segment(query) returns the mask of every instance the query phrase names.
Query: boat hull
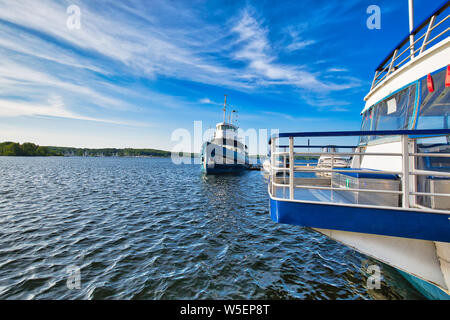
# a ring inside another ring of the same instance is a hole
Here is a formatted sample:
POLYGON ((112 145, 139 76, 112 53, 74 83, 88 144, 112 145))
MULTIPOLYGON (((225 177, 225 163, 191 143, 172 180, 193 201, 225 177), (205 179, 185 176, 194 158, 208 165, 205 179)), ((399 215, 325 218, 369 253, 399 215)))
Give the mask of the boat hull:
POLYGON ((242 173, 250 168, 248 155, 244 153, 233 151, 223 146, 208 142, 203 146, 202 151, 202 171, 206 174, 231 174, 242 173))
POLYGON ((417 290, 424 296, 428 299, 433 300, 450 300, 450 295, 445 292, 437 286, 434 285, 413 275, 398 269, 396 270, 417 290))
POLYGON ((203 172, 206 174, 228 174, 241 173, 247 170, 249 166, 246 166, 238 164, 234 165, 230 164, 221 165, 215 164, 217 165, 211 166, 206 165, 203 167, 203 172))
POLYGON ((272 220, 278 223, 297 225, 301 226, 372 234, 427 240, 445 242, 450 242, 450 223, 448 214, 444 214, 412 211, 371 208, 337 205, 320 204, 312 203, 288 201, 279 201, 271 198, 270 203, 270 210, 272 220))
POLYGON ((427 298, 437 300, 450 300, 450 295, 442 287, 446 288, 445 271, 442 267, 442 258, 436 250, 439 240, 448 252, 448 244, 450 235, 448 215, 423 213, 401 210, 391 210, 308 203, 285 201, 281 201, 271 198, 270 203, 270 212, 272 220, 278 223, 298 225, 309 228, 358 251, 393 267, 415 288, 427 298), (418 278, 417 274, 421 275, 424 279, 418 278))

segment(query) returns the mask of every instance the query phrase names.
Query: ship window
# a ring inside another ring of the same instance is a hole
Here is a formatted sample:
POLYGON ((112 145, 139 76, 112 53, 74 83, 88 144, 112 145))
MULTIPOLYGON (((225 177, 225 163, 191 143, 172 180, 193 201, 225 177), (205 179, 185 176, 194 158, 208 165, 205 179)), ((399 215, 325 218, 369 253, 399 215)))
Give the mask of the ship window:
POLYGON ((376 114, 374 126, 375 130, 400 130, 408 128, 408 120, 407 114, 412 114, 414 109, 415 95, 415 89, 416 85, 412 85, 388 98, 377 105, 376 110, 376 114))
MULTIPOLYGON (((386 130, 400 130, 409 129, 414 113, 415 100, 416 84, 414 84, 396 93, 374 106, 371 128, 371 130, 375 130, 379 131, 386 130)), ((383 138, 383 136, 372 136, 367 139, 372 140, 383 138)))
POLYGON ((219 130, 229 130, 234 131, 236 130, 235 127, 234 127, 230 125, 220 125, 219 128, 219 130))
MULTIPOLYGON (((444 154, 450 152, 450 136, 442 136, 440 137, 417 139, 417 153, 440 153, 444 154)), ((450 169, 450 158, 444 157, 417 157, 417 169, 422 170, 444 172, 448 172, 450 169)), ((441 177, 427 175, 427 176, 419 175, 421 176, 417 176, 417 191, 419 192, 430 193, 438 184, 447 183, 447 181, 441 177)), ((436 197, 432 200, 433 197, 427 196, 417 196, 417 203, 429 207, 433 207, 432 201, 438 201, 434 204, 443 203, 439 201, 444 201, 444 197, 436 197)), ((447 207, 444 209, 448 209, 448 205, 447 207)), ((440 209, 437 206, 436 209, 440 209)))
POLYGON ((450 88, 445 86, 445 79, 446 69, 445 69, 433 75, 432 74, 434 85, 434 92, 430 93, 427 86, 427 78, 422 79, 421 84, 421 101, 417 125, 417 129, 449 129, 450 99, 450 88))
MULTIPOLYGON (((363 114, 362 122, 361 127, 361 131, 370 131, 371 129, 373 114, 373 108, 371 108, 363 114)), ((361 136, 360 139, 360 144, 366 144, 368 140, 368 136, 361 136)))

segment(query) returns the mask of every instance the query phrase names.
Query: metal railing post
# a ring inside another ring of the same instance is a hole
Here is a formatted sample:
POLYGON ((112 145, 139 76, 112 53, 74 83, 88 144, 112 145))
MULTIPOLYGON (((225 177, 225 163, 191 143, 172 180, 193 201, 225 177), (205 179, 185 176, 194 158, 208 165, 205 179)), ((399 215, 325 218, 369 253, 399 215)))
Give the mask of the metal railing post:
POLYGON ((375 77, 374 75, 373 81, 371 87, 371 91, 374 87, 377 79, 378 73, 377 69, 375 72, 375 77))
POLYGON ((420 55, 426 48, 427 43, 429 38, 430 33, 436 18, 436 15, 433 15, 431 19, 429 24, 424 38, 422 44, 419 54, 420 55))
MULTIPOLYGON (((286 169, 287 167, 287 158, 285 154, 283 157, 283 168, 286 169)), ((286 184, 286 170, 283 170, 283 184, 286 184)), ((286 189, 284 186, 283 191, 283 198, 286 198, 286 189)), ((286 148, 284 148, 284 152, 286 152, 286 148)))
POLYGON ((294 200, 294 167, 295 163, 294 158, 294 139, 293 137, 289 137, 289 184, 290 196, 290 200, 294 200))
POLYGON ((402 190, 403 194, 402 200, 403 208, 409 208, 409 173, 409 150, 408 139, 409 139, 407 135, 402 135, 401 137, 402 151, 402 190))
MULTIPOLYGON (((333 175, 334 163, 334 152, 336 151, 333 151, 333 154, 331 156, 331 168, 330 166, 331 171, 330 175, 331 179, 333 179, 333 175)), ((331 182, 331 189, 333 189, 333 185, 331 182)))
POLYGON ((395 61, 398 51, 398 49, 396 49, 393 54, 390 65, 389 64, 389 68, 387 74, 389 75, 391 72, 394 66, 395 61))
POLYGON ((275 148, 276 138, 273 138, 271 142, 271 173, 270 177, 271 187, 272 196, 276 196, 274 191, 275 191, 274 181, 275 179, 275 169, 274 171, 275 163, 275 148))
MULTIPOLYGON (((412 140, 410 146, 410 152, 411 150, 413 154, 409 159, 410 159, 409 163, 411 171, 411 172, 415 172, 417 168, 417 160, 416 156, 414 156, 417 152, 417 145, 416 140, 412 140)), ((410 175, 410 181, 412 184, 410 187, 412 192, 414 193, 418 191, 417 188, 417 175, 410 175)), ((410 203, 414 208, 417 204, 417 195, 414 195, 410 196, 410 203)))

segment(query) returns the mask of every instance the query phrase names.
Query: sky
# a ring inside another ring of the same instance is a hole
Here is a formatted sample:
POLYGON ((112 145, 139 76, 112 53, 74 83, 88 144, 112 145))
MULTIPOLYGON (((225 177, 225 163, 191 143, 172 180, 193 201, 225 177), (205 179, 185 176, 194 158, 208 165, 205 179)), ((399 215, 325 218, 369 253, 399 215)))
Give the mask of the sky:
MULTIPOLYGON (((202 121, 204 131, 223 119, 222 106, 224 94, 228 95, 229 108, 238 110, 238 125, 243 129, 277 129, 281 132, 304 131, 359 130, 364 97, 369 91, 375 68, 408 32, 408 0, 363 1, 347 0, 246 1, 92 0, 0 0, 0 141, 32 142, 43 145, 98 148, 107 147, 157 148, 170 151, 178 142, 171 139, 174 131, 181 128, 194 133, 194 121, 202 121), (370 15, 366 11, 371 4, 381 8, 381 29, 367 29, 366 22, 370 15), (67 9, 74 5, 80 9, 79 29, 67 26, 74 12, 67 9)), ((415 21, 420 22, 446 1, 415 0, 415 21)))

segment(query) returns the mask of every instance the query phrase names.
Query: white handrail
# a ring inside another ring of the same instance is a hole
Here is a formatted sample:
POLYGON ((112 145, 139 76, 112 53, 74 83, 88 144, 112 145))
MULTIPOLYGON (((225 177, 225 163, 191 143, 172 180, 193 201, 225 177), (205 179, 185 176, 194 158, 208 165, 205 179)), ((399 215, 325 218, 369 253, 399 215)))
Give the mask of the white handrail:
MULTIPOLYGON (((397 194, 402 194, 402 191, 392 190, 367 189, 351 188, 340 188, 332 187, 310 186, 306 186, 296 185, 294 187, 299 189, 303 189, 324 190, 342 191, 353 192, 359 192, 376 193, 397 194)), ((275 183, 273 184, 277 187, 285 188, 289 187, 289 185, 283 184, 275 183)))
MULTIPOLYGON (((413 34, 411 32, 410 37, 409 46, 404 47, 408 41, 395 49, 389 59, 382 64, 375 72, 371 87, 371 91, 384 81, 391 74, 395 72, 407 61, 414 59, 422 55, 426 49, 428 44, 444 36, 450 29, 450 27, 448 27, 444 30, 430 39, 431 33, 442 24, 450 18, 450 14, 445 15, 441 20, 437 22, 440 14, 444 13, 447 9, 430 17, 427 25, 426 26, 426 32, 419 37, 415 39, 413 34), (411 52, 399 62, 397 62, 407 51, 411 52), (398 52, 402 49, 402 52, 398 52)), ((423 29, 419 29, 416 33, 423 29)))
POLYGON ((289 141, 289 171, 290 199, 293 200, 294 198, 294 172, 295 168, 294 157, 294 150, 293 152, 294 146, 294 138, 290 136, 289 141))
MULTIPOLYGON (((299 148, 306 149, 308 146, 294 146, 294 137, 289 137, 289 152, 276 152, 276 143, 279 138, 274 138, 271 143, 272 158, 271 167, 270 187, 271 195, 276 194, 276 188, 289 188, 289 197, 285 201, 297 201, 295 189, 309 190, 324 190, 334 192, 376 193, 385 194, 401 195, 401 207, 405 209, 412 208, 420 209, 422 205, 416 204, 416 196, 450 198, 450 193, 436 192, 418 192, 414 176, 425 176, 450 178, 450 172, 416 169, 415 165, 410 168, 410 163, 416 163, 416 159, 422 157, 435 157, 450 158, 450 153, 446 152, 439 153, 435 152, 431 153, 419 152, 415 151, 415 140, 404 133, 401 137, 401 153, 375 152, 366 153, 362 152, 294 152, 294 149, 299 148), (384 190, 365 188, 344 187, 336 186, 331 182, 334 176, 333 173, 352 173, 378 175, 396 175, 400 180, 400 190, 384 190), (368 169, 335 167, 337 156, 399 156, 402 160, 402 171, 389 170, 374 170, 368 169), (320 184, 316 185, 309 183, 311 178, 305 178, 305 184, 297 184, 295 176, 295 172, 302 173, 308 173, 325 174, 329 177, 329 182, 324 185, 320 184), (331 162, 321 166, 308 164, 302 165, 296 164, 296 156, 325 156, 331 158, 331 162), (276 182, 276 177, 278 172, 283 172, 283 183, 276 182), (289 173, 289 178, 286 182, 287 173, 289 173), (285 161, 277 161, 282 157, 285 161), (289 158, 289 165, 285 160, 289 158), (272 165, 277 162, 279 165, 272 165)), ((428 208, 427 211, 438 212, 442 212, 442 210, 428 208)), ((374 204, 373 207, 380 207, 382 204, 374 204)), ((354 202, 353 206, 360 206, 362 205, 354 202)))

